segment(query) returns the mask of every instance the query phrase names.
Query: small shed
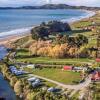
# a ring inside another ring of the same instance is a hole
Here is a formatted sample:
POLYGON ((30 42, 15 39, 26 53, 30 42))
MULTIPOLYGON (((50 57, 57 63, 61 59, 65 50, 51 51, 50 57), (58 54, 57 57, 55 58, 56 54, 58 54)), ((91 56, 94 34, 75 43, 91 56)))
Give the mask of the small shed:
POLYGON ((66 70, 72 70, 73 67, 71 66, 64 66, 63 69, 66 70))

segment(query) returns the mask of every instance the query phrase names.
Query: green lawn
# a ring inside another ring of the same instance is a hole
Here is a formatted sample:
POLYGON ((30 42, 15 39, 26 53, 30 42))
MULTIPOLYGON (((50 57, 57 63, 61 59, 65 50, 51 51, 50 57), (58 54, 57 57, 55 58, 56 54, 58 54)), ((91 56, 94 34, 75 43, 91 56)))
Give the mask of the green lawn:
POLYGON ((17 58, 16 60, 19 62, 29 62, 39 64, 55 64, 59 65, 70 64, 68 65, 73 64, 77 64, 81 65, 82 64, 86 64, 90 62, 94 62, 93 61, 92 59, 74 59, 76 58, 72 59, 66 59, 68 58, 64 59, 54 59, 46 57, 30 57, 28 58, 17 58))
POLYGON ((36 63, 49 64, 62 64, 60 65, 67 64, 82 64, 90 62, 94 61, 92 60, 94 59, 82 58, 78 58, 80 59, 75 58, 71 59, 66 58, 62 59, 55 59, 47 57, 32 57, 30 56, 28 51, 26 50, 27 51, 22 50, 17 52, 16 60, 19 62, 27 62, 36 63))
POLYGON ((93 85, 93 92, 94 90, 93 94, 93 98, 94 96, 93 100, 100 100, 100 83, 95 83, 94 87, 93 85))
POLYGON ((76 82, 80 82, 78 81, 82 79, 81 78, 80 73, 69 71, 62 71, 61 69, 47 68, 43 68, 42 70, 38 69, 32 69, 34 70, 27 68, 25 68, 25 70, 32 73, 36 75, 42 76, 56 81, 66 84, 76 84, 76 82))

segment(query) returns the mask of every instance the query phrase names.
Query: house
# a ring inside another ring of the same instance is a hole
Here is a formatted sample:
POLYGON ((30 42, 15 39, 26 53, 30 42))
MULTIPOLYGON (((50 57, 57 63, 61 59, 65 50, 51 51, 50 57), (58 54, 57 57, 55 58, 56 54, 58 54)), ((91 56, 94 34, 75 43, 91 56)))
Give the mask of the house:
POLYGON ((92 76, 91 80, 96 81, 100 81, 100 71, 96 71, 98 70, 94 71, 92 74, 92 76))
POLYGON ((65 66, 64 65, 63 70, 65 70, 69 71, 73 69, 73 67, 71 66, 65 66))

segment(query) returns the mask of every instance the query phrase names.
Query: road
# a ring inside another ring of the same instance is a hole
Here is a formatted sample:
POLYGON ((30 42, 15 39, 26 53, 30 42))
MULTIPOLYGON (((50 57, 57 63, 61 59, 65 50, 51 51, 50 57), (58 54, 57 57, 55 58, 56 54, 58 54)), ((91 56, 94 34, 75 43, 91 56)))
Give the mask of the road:
POLYGON ((87 78, 86 78, 85 82, 75 85, 67 85, 53 80, 40 76, 32 74, 29 74, 29 77, 33 77, 32 76, 45 80, 55 84, 59 86, 60 87, 64 88, 64 89, 68 88, 66 89, 72 89, 77 90, 75 91, 81 90, 86 87, 91 83, 91 77, 90 76, 87 78))

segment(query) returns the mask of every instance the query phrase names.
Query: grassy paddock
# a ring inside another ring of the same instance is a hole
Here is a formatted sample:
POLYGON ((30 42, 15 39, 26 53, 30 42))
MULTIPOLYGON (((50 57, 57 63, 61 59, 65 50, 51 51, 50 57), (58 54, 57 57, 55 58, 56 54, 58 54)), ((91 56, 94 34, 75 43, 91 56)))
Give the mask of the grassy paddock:
POLYGON ((40 70, 41 69, 32 69, 34 70, 27 68, 25 68, 25 70, 34 74, 37 75, 51 79, 65 84, 75 84, 81 80, 81 78, 80 73, 69 71, 63 71, 60 69, 56 69, 50 68, 52 69, 46 68, 44 68, 40 70))
POLYGON ((70 58, 59 59, 55 59, 47 57, 34 57, 30 56, 28 50, 20 50, 17 52, 16 59, 18 62, 29 62, 39 64, 37 63, 42 64, 49 64, 53 65, 51 64, 59 65, 63 65, 68 64, 68 65, 72 64, 70 65, 75 64, 80 64, 78 65, 89 63, 90 61, 90 64, 93 60, 94 59, 82 58, 75 58, 71 59, 73 58, 68 59, 70 58))

